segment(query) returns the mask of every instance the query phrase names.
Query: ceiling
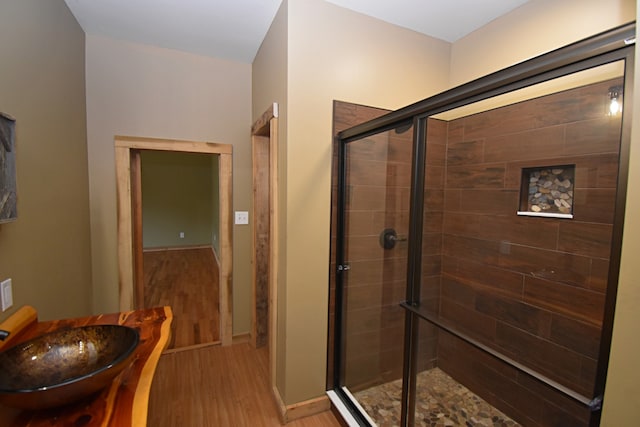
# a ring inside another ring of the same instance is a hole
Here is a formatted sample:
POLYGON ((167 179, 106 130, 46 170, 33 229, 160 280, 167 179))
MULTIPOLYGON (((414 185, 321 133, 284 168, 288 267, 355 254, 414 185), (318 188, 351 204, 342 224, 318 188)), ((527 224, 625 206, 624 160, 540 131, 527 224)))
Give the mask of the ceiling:
MULTIPOLYGON (((86 33, 139 43, 174 49, 210 56, 251 63, 279 7, 282 0, 64 0, 86 33)), ((524 4, 526 0, 393 0, 325 0, 337 5, 450 42, 455 41, 496 18, 524 4)))

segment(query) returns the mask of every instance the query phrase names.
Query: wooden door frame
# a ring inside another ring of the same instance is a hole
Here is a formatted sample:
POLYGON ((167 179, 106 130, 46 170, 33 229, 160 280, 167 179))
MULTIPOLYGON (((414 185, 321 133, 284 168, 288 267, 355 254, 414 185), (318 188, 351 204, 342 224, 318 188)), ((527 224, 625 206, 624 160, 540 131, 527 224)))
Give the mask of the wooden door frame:
POLYGON ((267 329, 269 350, 269 367, 272 387, 275 387, 276 357, 277 305, 278 261, 278 161, 278 103, 273 103, 253 125, 251 130, 252 138, 252 159, 253 163, 252 172, 253 191, 252 216, 254 220, 252 224, 252 317, 251 343, 256 346, 257 325, 256 294, 257 286, 256 261, 257 251, 257 228, 255 222, 258 218, 256 214, 256 181, 261 165, 257 157, 258 145, 267 143, 268 157, 268 165, 269 195, 269 255, 268 263, 269 267, 268 292, 268 325, 267 329))
POLYGON ((140 279, 136 278, 136 255, 141 249, 141 239, 134 236, 141 236, 141 225, 136 219, 136 211, 140 202, 139 167, 135 165, 136 151, 141 150, 168 151, 198 153, 219 155, 219 202, 220 253, 219 286, 220 340, 222 345, 230 345, 232 341, 232 229, 232 146, 228 144, 137 137, 115 136, 115 158, 118 208, 117 212, 118 222, 119 304, 121 312, 134 309, 136 305, 136 285, 140 279))

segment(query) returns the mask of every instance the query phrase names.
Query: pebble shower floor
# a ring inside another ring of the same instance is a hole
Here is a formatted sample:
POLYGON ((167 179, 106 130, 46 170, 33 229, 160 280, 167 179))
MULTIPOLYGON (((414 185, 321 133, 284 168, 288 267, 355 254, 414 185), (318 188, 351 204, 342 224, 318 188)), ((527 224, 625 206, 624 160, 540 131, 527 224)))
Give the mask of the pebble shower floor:
MULTIPOLYGON (((460 426, 471 427, 480 426, 503 427, 515 427, 520 425, 457 382, 437 367, 420 373, 417 377, 417 391, 415 425, 439 427, 450 426, 460 426)), ((379 427, 388 427, 400 425, 401 404, 400 400, 402 385, 401 379, 354 393, 357 400, 379 427)))

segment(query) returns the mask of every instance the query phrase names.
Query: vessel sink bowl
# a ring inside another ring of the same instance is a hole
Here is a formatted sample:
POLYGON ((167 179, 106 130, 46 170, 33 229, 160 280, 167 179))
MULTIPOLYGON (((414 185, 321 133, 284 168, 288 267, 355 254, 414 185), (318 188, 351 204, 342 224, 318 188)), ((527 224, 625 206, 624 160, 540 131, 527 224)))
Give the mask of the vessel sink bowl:
POLYGON ((118 325, 92 325, 60 330, 45 334, 17 345, 0 353, 0 403, 13 407, 31 410, 37 410, 67 405, 97 392, 111 384, 115 377, 130 364, 140 339, 137 331, 129 327, 118 325))

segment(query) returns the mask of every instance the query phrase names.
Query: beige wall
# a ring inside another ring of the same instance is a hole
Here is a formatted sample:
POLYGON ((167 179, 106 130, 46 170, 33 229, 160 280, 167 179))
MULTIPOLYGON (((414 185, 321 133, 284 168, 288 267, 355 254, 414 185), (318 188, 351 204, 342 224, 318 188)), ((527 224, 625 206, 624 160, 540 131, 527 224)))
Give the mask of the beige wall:
MULTIPOLYGON (((533 0, 453 44, 452 52, 452 85, 459 84, 609 29, 636 20, 636 0, 567 0, 560 2, 553 0, 533 0)), ((636 219, 640 217, 639 190, 634 184, 640 181, 640 137, 636 129, 640 127, 640 118, 636 109, 632 119, 636 130, 632 138, 632 148, 622 260, 614 333, 602 421, 602 427, 635 426, 640 418, 640 372, 637 368, 640 349, 637 338, 637 326, 640 321, 637 308, 640 303, 640 270, 636 261, 640 248, 640 224, 636 219)), ((640 81, 636 71, 636 82, 640 81)))
MULTIPOLYGON (((287 71, 288 1, 283 1, 269 29, 253 62, 252 81, 252 89, 253 121, 257 120, 274 102, 278 103, 278 173, 278 230, 286 230, 286 195, 287 133, 287 71)), ((286 354, 284 350, 286 341, 286 312, 287 302, 284 297, 279 297, 277 304, 277 343, 275 351, 276 365, 276 383, 281 395, 285 395, 286 354)), ((283 273, 286 268, 286 234, 281 232, 277 237, 279 248, 278 270, 283 273)), ((277 295, 285 296, 285 278, 281 273, 277 286, 277 295)))
POLYGON ((452 47, 451 62, 451 77, 450 82, 452 87, 569 44, 634 20, 635 16, 635 0, 531 0, 522 6, 455 42, 452 47))
MULTIPOLYGON (((251 115, 251 65, 88 35, 86 42, 87 104, 87 119, 93 274, 93 311, 98 312, 110 312, 118 310, 115 167, 114 162, 114 135, 140 136, 215 142, 233 145, 233 204, 235 210, 249 210, 251 187, 250 128, 251 115)), ((249 229, 247 225, 234 227, 234 334, 243 333, 250 329, 250 250, 249 229)))
MULTIPOLYGON (((637 259, 640 252, 640 172, 640 111, 637 101, 631 117, 632 123, 631 148, 624 233, 618 291, 609 369, 605 391, 605 398, 601 425, 605 427, 628 426, 638 425, 640 418, 640 370, 637 365, 640 358, 640 340, 638 340, 638 327, 640 320, 640 266, 637 259)), ((640 55, 636 53, 633 99, 640 100, 640 55)), ((638 15, 636 21, 640 18, 640 7, 635 10, 638 15)))
POLYGON ((41 320, 90 315, 91 285, 91 268, 85 108, 84 33, 62 0, 23 0, 0 2, 0 110, 16 118, 16 147, 18 210, 18 221, 0 225, 0 280, 13 279, 14 308, 0 315, 0 321, 26 303, 37 308, 41 320))
MULTIPOLYGON (((322 395, 326 374, 332 100, 342 100, 394 109, 443 90, 448 82, 449 44, 405 29, 399 28, 319 0, 298 0, 287 3, 286 161, 284 167, 286 190, 282 196, 286 202, 286 223, 282 229, 286 251, 280 273, 279 304, 286 303, 284 337, 279 337, 278 388, 287 405, 322 395)), ((254 74, 265 73, 262 49, 274 49, 272 39, 268 45, 263 45, 258 57, 263 68, 254 66, 254 74)), ((265 106, 254 107, 254 116, 265 106)))

